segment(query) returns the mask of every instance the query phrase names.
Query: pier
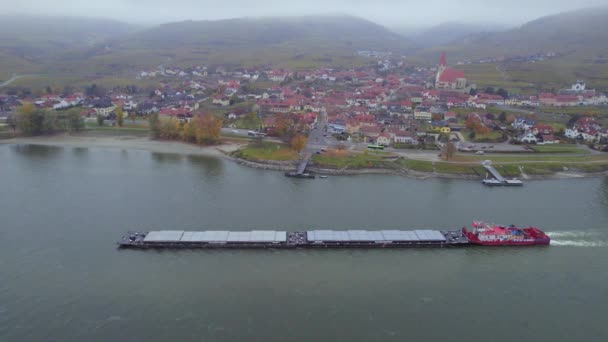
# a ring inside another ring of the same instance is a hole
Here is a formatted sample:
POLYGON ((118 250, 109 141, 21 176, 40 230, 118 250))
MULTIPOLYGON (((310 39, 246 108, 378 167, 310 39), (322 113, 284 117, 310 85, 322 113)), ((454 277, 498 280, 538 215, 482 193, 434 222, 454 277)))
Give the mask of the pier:
POLYGON ((316 177, 312 174, 306 173, 306 169, 311 160, 314 150, 313 144, 323 138, 324 131, 327 123, 326 117, 326 113, 323 109, 319 114, 319 120, 314 126, 309 135, 308 139, 307 144, 303 151, 303 157, 300 162, 295 172, 288 172, 284 175, 288 177, 301 178, 308 178, 313 179, 316 177))
POLYGON ((414 230, 410 231, 392 230, 369 231, 365 230, 350 230, 344 231, 322 230, 297 231, 293 232, 268 230, 262 231, 219 231, 168 231, 128 232, 118 243, 119 248, 127 248, 146 249, 150 248, 173 249, 187 248, 256 249, 331 248, 398 248, 421 247, 447 247, 466 246, 471 245, 462 230, 450 230, 446 231, 432 230, 414 230))
POLYGON ((490 160, 482 161, 482 164, 487 171, 493 178, 489 179, 487 178, 482 181, 483 185, 494 186, 523 186, 523 181, 516 179, 508 179, 502 176, 499 172, 492 164, 490 160))

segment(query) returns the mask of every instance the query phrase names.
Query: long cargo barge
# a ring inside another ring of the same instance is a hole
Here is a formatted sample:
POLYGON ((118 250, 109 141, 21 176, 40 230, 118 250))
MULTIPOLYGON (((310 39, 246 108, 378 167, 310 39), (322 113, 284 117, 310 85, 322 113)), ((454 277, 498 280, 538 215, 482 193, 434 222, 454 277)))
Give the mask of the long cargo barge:
POLYGON ((129 232, 118 242, 119 248, 127 248, 146 249, 150 248, 173 249, 194 249, 198 248, 217 249, 263 249, 324 248, 397 248, 428 247, 457 247, 471 245, 469 239, 462 230, 415 230, 411 231, 393 230, 370 231, 362 230, 335 231, 330 230, 312 230, 295 232, 277 231, 172 231, 129 232))

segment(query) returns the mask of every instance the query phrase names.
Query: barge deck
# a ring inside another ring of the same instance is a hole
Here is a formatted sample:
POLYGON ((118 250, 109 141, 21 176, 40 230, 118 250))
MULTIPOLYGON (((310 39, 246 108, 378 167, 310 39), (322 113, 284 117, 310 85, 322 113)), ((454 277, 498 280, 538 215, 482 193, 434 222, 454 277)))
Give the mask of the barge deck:
POLYGON ((326 248, 330 249, 345 248, 401 248, 424 247, 454 247, 470 245, 469 239, 463 234, 462 230, 449 230, 445 231, 433 230, 415 230, 411 231, 393 230, 370 231, 362 230, 335 231, 331 230, 311 230, 293 232, 277 231, 172 231, 128 232, 118 243, 119 248, 128 248, 145 249, 149 248, 172 249, 194 249, 199 248, 232 249, 282 249, 305 248, 326 248))

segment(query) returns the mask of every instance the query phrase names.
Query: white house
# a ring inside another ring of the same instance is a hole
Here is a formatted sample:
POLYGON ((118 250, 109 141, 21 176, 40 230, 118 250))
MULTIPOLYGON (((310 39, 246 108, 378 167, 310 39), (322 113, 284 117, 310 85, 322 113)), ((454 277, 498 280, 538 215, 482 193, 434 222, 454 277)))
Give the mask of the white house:
POLYGON ((524 135, 520 136, 518 140, 523 143, 530 144, 537 143, 537 139, 535 135, 531 132, 526 132, 524 135))
POLYGON ((388 146, 390 145, 390 134, 384 132, 380 134, 377 139, 376 142, 377 145, 388 146))

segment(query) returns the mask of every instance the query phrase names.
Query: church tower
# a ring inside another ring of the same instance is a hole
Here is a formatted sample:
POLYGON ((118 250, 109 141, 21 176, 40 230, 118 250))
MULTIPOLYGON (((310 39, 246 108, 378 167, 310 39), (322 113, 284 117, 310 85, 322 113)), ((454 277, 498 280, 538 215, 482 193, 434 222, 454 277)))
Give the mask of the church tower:
POLYGON ((438 69, 436 76, 435 86, 437 87, 439 83, 440 77, 447 67, 447 57, 446 52, 442 52, 439 64, 438 69))

